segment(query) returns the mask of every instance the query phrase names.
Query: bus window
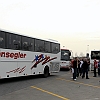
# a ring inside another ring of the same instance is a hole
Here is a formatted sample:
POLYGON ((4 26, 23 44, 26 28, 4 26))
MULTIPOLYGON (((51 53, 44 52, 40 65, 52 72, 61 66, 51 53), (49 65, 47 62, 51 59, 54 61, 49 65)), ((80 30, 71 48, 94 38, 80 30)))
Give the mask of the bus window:
POLYGON ((30 38, 29 49, 30 51, 34 51, 34 38, 30 38))
POLYGON ((13 34, 12 37, 13 44, 12 45, 12 49, 19 50, 21 49, 21 36, 19 35, 13 34))
POLYGON ((91 59, 95 59, 99 60, 100 58, 100 51, 91 51, 91 59))
POLYGON ((5 48, 5 33, 1 31, 0 32, 0 48, 5 48))
POLYGON ((22 50, 29 51, 30 50, 30 46, 34 45, 31 43, 31 38, 30 37, 22 36, 22 50))
POLYGON ((69 61, 70 59, 71 54, 69 50, 63 50, 62 48, 61 53, 61 60, 69 61))
POLYGON ((6 36, 7 40, 7 48, 10 49, 20 50, 21 48, 21 36, 16 34, 10 33, 6 33, 7 38, 6 36))
POLYGON ((60 45, 55 43, 51 43, 52 51, 52 53, 56 53, 55 54, 59 52, 60 52, 60 45))
POLYGON ((6 37, 7 35, 6 39, 7 37, 7 47, 5 48, 9 49, 13 49, 13 37, 12 39, 13 35, 12 33, 7 33, 6 31, 6 37))
POLYGON ((35 51, 40 52, 44 52, 44 41, 43 40, 35 39, 35 51))
POLYGON ((46 53, 50 53, 51 51, 50 46, 50 42, 45 41, 45 51, 46 53))

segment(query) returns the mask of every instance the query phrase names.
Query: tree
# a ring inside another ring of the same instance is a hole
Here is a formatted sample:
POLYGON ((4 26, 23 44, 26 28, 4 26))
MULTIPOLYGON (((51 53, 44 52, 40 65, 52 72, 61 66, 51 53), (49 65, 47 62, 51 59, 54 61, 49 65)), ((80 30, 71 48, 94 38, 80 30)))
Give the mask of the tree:
POLYGON ((81 57, 85 56, 84 55, 81 51, 80 56, 81 57))

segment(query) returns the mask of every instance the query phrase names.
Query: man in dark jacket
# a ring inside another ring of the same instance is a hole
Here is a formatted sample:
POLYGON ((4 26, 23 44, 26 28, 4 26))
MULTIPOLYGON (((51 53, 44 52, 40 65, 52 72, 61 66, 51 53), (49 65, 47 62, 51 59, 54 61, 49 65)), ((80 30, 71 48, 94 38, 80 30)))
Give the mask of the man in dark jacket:
POLYGON ((86 79, 89 79, 88 74, 88 67, 89 67, 86 57, 83 62, 82 69, 83 69, 83 73, 82 78, 84 78, 85 77, 85 73, 86 73, 86 79))
POLYGON ((77 72, 77 57, 75 57, 75 60, 73 62, 73 67, 74 71, 73 76, 73 80, 76 80, 77 72))

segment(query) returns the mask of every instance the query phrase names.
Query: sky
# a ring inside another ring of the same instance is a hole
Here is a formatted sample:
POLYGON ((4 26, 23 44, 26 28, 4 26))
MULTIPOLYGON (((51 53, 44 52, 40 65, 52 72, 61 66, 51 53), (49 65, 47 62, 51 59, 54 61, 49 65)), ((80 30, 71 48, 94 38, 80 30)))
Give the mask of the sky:
POLYGON ((56 40, 61 44, 61 48, 66 48, 72 51, 73 52, 73 56, 86 55, 86 53, 88 53, 92 50, 100 50, 100 25, 100 0, 0 0, 0 29, 1 29, 16 33, 20 33, 24 35, 41 38, 44 39, 51 39, 56 40))

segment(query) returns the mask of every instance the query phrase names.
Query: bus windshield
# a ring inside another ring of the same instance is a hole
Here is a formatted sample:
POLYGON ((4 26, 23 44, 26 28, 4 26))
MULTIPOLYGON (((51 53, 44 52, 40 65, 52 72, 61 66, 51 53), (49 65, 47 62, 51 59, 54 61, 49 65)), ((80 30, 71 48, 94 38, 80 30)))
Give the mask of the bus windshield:
POLYGON ((100 58, 100 51, 91 51, 91 59, 95 59, 99 60, 100 58))
POLYGON ((61 49, 61 60, 68 61, 70 60, 71 52, 68 50, 61 49))

